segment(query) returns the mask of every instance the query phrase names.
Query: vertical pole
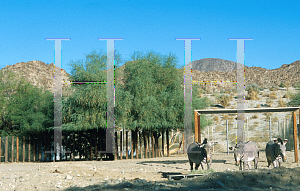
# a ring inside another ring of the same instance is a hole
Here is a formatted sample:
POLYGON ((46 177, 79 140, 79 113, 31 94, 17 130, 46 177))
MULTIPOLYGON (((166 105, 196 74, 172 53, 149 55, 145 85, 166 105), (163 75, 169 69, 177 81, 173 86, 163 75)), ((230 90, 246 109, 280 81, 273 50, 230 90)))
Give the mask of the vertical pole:
POLYGON ((16 158, 18 164, 19 161, 19 137, 17 137, 16 140, 17 151, 17 155, 16 158))
POLYGON ((166 131, 166 135, 167 149, 167 157, 169 157, 169 129, 167 129, 166 131))
POLYGON ((249 118, 247 116, 247 136, 248 142, 250 140, 249 137, 249 120, 248 122, 249 118))
POLYGON ((194 110, 194 121, 195 135, 195 142, 198 142, 198 127, 199 129, 198 124, 198 119, 197 114, 198 112, 194 110))
MULTIPOLYGON (((29 139, 28 152, 28 162, 32 161, 30 160, 31 150, 31 139, 29 135, 29 139)), ((25 150, 25 148, 23 151, 24 154, 25 150)), ((49 148, 50 148, 50 147, 49 146, 49 148)))
POLYGON ((162 157, 164 157, 164 130, 162 130, 162 157))
POLYGON ((151 149, 150 144, 150 132, 149 130, 147 134, 148 146, 148 158, 151 158, 150 154, 151 155, 150 147, 151 149))
POLYGON ((147 144, 146 133, 144 129, 143 131, 142 134, 143 132, 144 146, 144 158, 147 158, 147 151, 148 147, 147 149, 147 144))
POLYGON ((123 158, 123 129, 120 133, 120 160, 124 159, 123 158))
MULTIPOLYGON (((285 126, 287 126, 287 123, 285 125, 285 121, 284 120, 283 129, 283 137, 285 140, 285 126)), ((286 121, 287 122, 287 118, 286 121)))
POLYGON ((154 146, 153 136, 153 132, 151 130, 151 138, 152 152, 152 157, 150 158, 154 158, 154 148, 155 144, 154 146))
POLYGON ((132 129, 130 133, 131 137, 131 159, 133 159, 133 131, 132 129))
POLYGON ((270 137, 270 141, 272 141, 271 130, 271 117, 269 117, 269 131, 270 137))
POLYGON ((12 136, 11 150, 11 161, 13 164, 14 160, 14 136, 12 136))
POLYGON ((293 114, 293 122, 294 138, 294 145, 295 163, 299 162, 298 161, 298 150, 297 145, 298 147, 297 142, 297 130, 296 115, 296 111, 294 111, 293 114))
MULTIPOLYGON (((95 160, 98 161, 98 149, 97 136, 94 136, 95 146, 95 160)), ((73 151, 72 150, 72 152, 73 152, 73 151)))
POLYGON ((140 158, 138 157, 139 153, 138 151, 140 150, 138 149, 139 143, 138 144, 139 141, 138 130, 135 131, 136 137, 136 159, 140 158))
POLYGON ((117 130, 115 133, 115 160, 118 160, 118 147, 117 134, 117 130))
POLYGON ((141 160, 143 158, 142 145, 142 136, 140 131, 138 132, 139 134, 140 148, 140 154, 141 160))
POLYGON ((198 142, 201 143, 201 127, 200 118, 200 114, 197 116, 198 120, 198 142))
POLYGON ((278 136, 280 136, 279 125, 279 118, 278 121, 278 136))
POLYGON ((182 136, 183 146, 183 154, 185 154, 185 148, 184 150, 185 146, 184 136, 184 132, 182 136))
MULTIPOLYGON (((47 151, 47 137, 48 136, 44 135, 44 139, 45 151, 47 151)), ((47 160, 47 154, 48 153, 44 152, 44 162, 48 161, 47 160)))
POLYGON ((9 162, 8 161, 8 136, 6 136, 6 140, 5 149, 5 163, 9 162))
POLYGON ((261 121, 262 133, 262 139, 263 137, 263 121, 261 121))
POLYGON ((126 131, 126 159, 128 159, 128 131, 126 131))
POLYGON ((229 146, 228 133, 228 121, 226 118, 226 130, 227 144, 227 155, 229 155, 229 146))
MULTIPOLYGON (((23 153, 23 162, 25 162, 25 136, 23 136, 23 151, 22 149, 23 153)), ((34 154, 34 156, 35 156, 35 155, 34 154)))

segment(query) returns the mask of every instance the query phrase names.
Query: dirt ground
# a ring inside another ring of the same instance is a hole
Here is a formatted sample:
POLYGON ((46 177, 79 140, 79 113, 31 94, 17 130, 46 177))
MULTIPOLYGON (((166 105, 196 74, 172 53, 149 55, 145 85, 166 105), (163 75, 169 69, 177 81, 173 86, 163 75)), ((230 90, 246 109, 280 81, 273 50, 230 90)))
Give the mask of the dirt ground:
MULTIPOLYGON (((257 170, 251 170, 239 171, 234 161, 233 154, 221 153, 213 153, 213 161, 211 167, 215 172, 193 178, 169 181, 167 175, 178 174, 189 174, 190 167, 187 159, 187 155, 178 155, 169 157, 149 159, 141 159, 109 161, 85 161, 32 163, 0 163, 0 184, 1 190, 300 190, 300 186, 299 182, 300 176, 300 171, 299 164, 294 163, 294 153, 289 151, 287 155, 288 162, 284 163, 283 167, 268 170, 265 153, 261 151, 257 170)), ((251 164, 253 169, 253 162, 251 164)))

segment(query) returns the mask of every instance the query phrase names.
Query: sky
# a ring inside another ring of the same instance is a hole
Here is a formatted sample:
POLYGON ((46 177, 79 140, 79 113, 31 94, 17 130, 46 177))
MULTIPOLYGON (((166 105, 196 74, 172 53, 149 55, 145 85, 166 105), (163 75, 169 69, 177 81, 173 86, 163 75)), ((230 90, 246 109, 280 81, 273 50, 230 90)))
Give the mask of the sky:
POLYGON ((136 51, 146 52, 153 51, 165 55, 172 53, 176 55, 180 66, 184 65, 184 41, 174 39, 179 38, 199 38, 202 40, 192 41, 192 61, 207 58, 219 58, 236 62, 237 42, 228 38, 254 38, 245 42, 245 65, 260 67, 268 69, 274 69, 293 62, 299 60, 300 48, 299 44, 300 40, 300 2, 291 0, 287 1, 259 1, 253 0, 249 1, 235 0, 218 1, 212 0, 208 1, 192 0, 153 0, 149 1, 135 0, 122 0, 80 1, 76 0, 50 1, 19 1, 14 0, 6 1, 1 0, 0 5, 0 69, 17 63, 38 60, 49 64, 54 62, 54 41, 44 40, 48 38, 71 38, 71 41, 62 41, 62 67, 70 74, 71 68, 68 63, 82 59, 94 50, 106 52, 106 41, 101 41, 97 38, 124 38, 115 42, 115 48, 122 56, 123 60, 129 60, 131 55, 136 51))

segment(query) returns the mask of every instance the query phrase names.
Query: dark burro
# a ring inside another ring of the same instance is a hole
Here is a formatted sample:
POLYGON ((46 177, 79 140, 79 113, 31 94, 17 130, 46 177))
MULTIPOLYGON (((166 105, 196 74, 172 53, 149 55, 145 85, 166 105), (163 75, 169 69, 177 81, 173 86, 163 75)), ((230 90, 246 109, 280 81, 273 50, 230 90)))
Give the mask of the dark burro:
POLYGON ((254 161, 254 168, 257 169, 258 160, 259 156, 259 151, 258 147, 256 143, 251 141, 249 141, 245 143, 240 143, 235 146, 237 147, 230 147, 231 150, 234 149, 234 156, 236 163, 236 165, 240 165, 240 170, 246 169, 246 163, 248 164, 248 168, 251 169, 251 165, 250 162, 253 161, 254 161))
POLYGON ((203 170, 204 170, 202 162, 207 164, 207 170, 209 170, 211 165, 212 159, 212 154, 211 149, 212 143, 207 142, 207 138, 206 137, 202 144, 200 143, 195 142, 189 145, 187 153, 188 155, 189 162, 191 167, 191 172, 193 169, 193 163, 196 163, 195 170, 198 170, 200 163, 203 170))
POLYGON ((271 163, 273 163, 273 166, 276 168, 279 162, 279 168, 281 165, 282 161, 285 162, 286 160, 286 147, 287 139, 284 140, 284 143, 281 138, 276 139, 278 140, 271 141, 267 143, 266 148, 266 156, 268 164, 269 170, 271 167, 271 163))

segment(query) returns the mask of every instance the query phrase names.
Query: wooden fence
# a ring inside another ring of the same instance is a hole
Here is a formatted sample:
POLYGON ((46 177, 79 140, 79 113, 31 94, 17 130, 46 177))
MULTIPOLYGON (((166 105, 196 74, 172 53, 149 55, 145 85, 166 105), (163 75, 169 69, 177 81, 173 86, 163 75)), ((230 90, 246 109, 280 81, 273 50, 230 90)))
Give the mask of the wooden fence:
MULTIPOLYGON (((115 133, 115 149, 114 160, 147 158, 162 157, 182 151, 181 143, 184 143, 184 134, 179 132, 169 135, 169 131, 161 132, 161 135, 159 139, 157 133, 141 131, 119 131, 115 133)), ((45 151, 53 151, 54 146, 53 139, 53 135, 49 134, 50 135, 44 135, 37 137, 8 137, 10 136, 0 137, 0 162, 38 162, 55 161, 55 153, 45 153, 45 151)), ((102 132, 98 133, 90 132, 73 132, 69 134, 64 133, 62 137, 63 151, 70 151, 72 153, 60 154, 60 160, 68 160, 72 161, 77 160, 101 160, 108 155, 98 152, 106 149, 104 140, 105 134, 102 132)))

